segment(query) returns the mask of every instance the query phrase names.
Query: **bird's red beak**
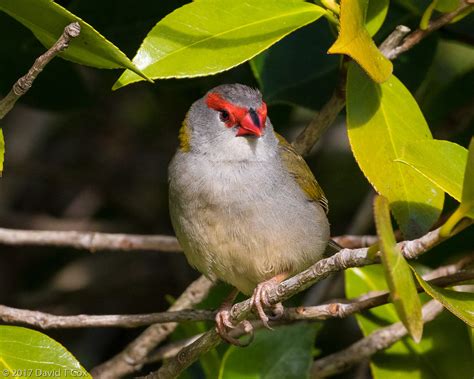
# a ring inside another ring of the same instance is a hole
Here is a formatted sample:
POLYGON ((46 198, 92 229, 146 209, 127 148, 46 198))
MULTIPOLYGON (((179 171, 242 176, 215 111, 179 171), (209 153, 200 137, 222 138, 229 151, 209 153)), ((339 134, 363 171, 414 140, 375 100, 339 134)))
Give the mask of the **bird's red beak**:
POLYGON ((254 109, 250 108, 246 115, 240 120, 240 126, 236 135, 237 136, 250 135, 254 135, 258 137, 262 136, 263 126, 262 121, 258 114, 256 113, 254 109))

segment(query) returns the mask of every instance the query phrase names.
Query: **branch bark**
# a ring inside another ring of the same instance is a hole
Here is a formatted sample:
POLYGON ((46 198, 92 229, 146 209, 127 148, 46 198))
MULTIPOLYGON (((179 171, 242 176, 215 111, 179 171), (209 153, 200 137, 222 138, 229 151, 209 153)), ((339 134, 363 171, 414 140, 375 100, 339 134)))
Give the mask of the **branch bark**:
POLYGON ((66 49, 69 45, 70 40, 80 35, 81 27, 77 21, 66 26, 62 34, 54 45, 42 55, 38 57, 26 75, 22 77, 15 83, 10 91, 0 102, 0 121, 12 109, 18 99, 26 93, 31 87, 35 79, 48 63, 58 54, 66 49))
POLYGON ((151 250, 167 252, 181 252, 182 250, 176 238, 172 236, 158 235, 140 235, 90 232, 70 231, 45 231, 23 230, 0 228, 0 244, 12 245, 16 246, 21 245, 68 247, 79 249, 84 249, 93 252, 104 250, 117 250, 121 251, 142 250, 151 250))
MULTIPOLYGON (((37 311, 22 309, 0 305, 0 320, 5 323, 26 325, 43 329, 86 328, 101 328, 105 327, 132 328, 151 325, 151 324, 190 321, 214 321, 216 312, 211 310, 190 309, 142 314, 114 315, 90 315, 86 314, 63 316, 37 311)), ((339 301, 334 300, 321 305, 313 306, 305 306, 285 308, 283 314, 275 324, 304 320, 324 320, 330 318, 343 318, 360 311, 379 306, 389 302, 389 293, 384 291, 379 293, 369 293, 354 299, 339 301)), ((468 271, 461 271, 462 267, 474 261, 474 253, 463 259, 459 264, 443 266, 422 277, 431 284, 439 287, 443 287, 474 279, 474 270, 468 271)), ((421 293, 422 289, 419 285, 418 289, 421 293)))
MULTIPOLYGON (((387 327, 380 329, 343 350, 320 359, 316 360, 313 364, 311 372, 311 377, 315 379, 318 378, 324 378, 345 371, 354 365, 380 351, 389 347, 408 334, 407 331, 401 322, 399 322, 387 327)), ((443 306, 435 300, 432 300, 422 307, 423 321, 426 323, 433 320, 436 316, 442 312, 443 306)))

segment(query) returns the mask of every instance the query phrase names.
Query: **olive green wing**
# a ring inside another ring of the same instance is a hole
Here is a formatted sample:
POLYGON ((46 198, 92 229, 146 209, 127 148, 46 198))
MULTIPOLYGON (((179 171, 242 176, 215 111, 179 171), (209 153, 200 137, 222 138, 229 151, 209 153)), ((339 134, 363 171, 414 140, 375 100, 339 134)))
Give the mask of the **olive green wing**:
POLYGON ((281 158, 284 165, 291 175, 295 180, 310 201, 317 201, 327 213, 328 211, 328 202, 323 191, 317 182, 313 174, 305 161, 283 137, 277 133, 275 133, 278 140, 279 141, 280 153, 281 158))

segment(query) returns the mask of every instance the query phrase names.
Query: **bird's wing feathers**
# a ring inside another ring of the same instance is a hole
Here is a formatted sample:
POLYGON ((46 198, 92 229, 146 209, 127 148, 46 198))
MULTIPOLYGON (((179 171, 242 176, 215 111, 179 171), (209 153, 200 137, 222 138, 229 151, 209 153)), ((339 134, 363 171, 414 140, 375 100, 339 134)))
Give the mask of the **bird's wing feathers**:
POLYGON ((291 144, 288 143, 282 136, 277 133, 275 133, 279 141, 280 155, 282 161, 286 168, 306 195, 310 201, 317 201, 327 213, 328 211, 328 202, 323 191, 315 179, 313 174, 302 157, 295 151, 291 144))

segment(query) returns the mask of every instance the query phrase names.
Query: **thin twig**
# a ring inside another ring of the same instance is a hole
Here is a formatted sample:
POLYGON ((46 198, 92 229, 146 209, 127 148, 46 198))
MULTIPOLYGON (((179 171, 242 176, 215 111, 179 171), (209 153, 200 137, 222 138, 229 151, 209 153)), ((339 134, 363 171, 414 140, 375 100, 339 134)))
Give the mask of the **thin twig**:
MULTIPOLYGON (((96 379, 112 379, 124 376, 137 371, 145 364, 148 354, 161 342, 170 334, 174 331, 178 324, 177 323, 153 324, 143 332, 122 351, 112 358, 91 370, 92 376, 96 379)), ((209 291, 213 285, 206 277, 202 276, 186 287, 187 288, 169 309, 169 311, 176 311, 191 308, 202 301, 207 296, 209 291)))
MULTIPOLYGON (((283 282, 274 290, 268 290, 268 299, 270 304, 276 304, 287 299, 311 285, 325 278, 332 273, 344 270, 351 267, 358 267, 372 264, 379 261, 379 253, 372 254, 367 247, 359 249, 343 249, 329 258, 322 259, 306 270, 283 282)), ((175 378, 201 355, 218 345, 221 341, 213 328, 190 345, 183 348, 177 357, 170 359, 157 371, 151 374, 146 378, 175 378)), ((397 246, 406 258, 411 259, 421 255, 447 238, 440 235, 440 227, 415 240, 398 243, 397 246)), ((243 320, 250 314, 252 307, 252 301, 248 299, 233 306, 231 312, 234 323, 243 320)), ((463 223, 455 232, 459 232, 472 223, 463 223)))
POLYGON ((391 51, 389 51, 385 54, 388 59, 392 60, 397 58, 401 54, 409 50, 432 32, 437 30, 449 23, 455 18, 462 13, 466 11, 469 7, 473 7, 473 5, 469 4, 462 0, 460 6, 454 11, 449 13, 445 13, 435 20, 431 21, 426 29, 418 29, 406 37, 399 46, 394 47, 391 51))
POLYGON ((411 29, 406 26, 402 25, 398 25, 395 29, 383 42, 380 46, 379 49, 383 55, 390 59, 388 56, 392 51, 398 47, 403 39, 411 30, 411 29))
MULTIPOLYGON (((0 244, 15 246, 42 246, 67 247, 87 250, 91 252, 116 250, 119 251, 149 251, 172 252, 182 252, 182 249, 176 237, 164 235, 141 235, 118 233, 108 233, 81 231, 41 230, 28 230, 4 228, 0 228, 0 244)), ((373 236, 337 236, 332 238, 343 246, 352 248, 369 246, 369 242, 377 238, 373 236), (347 246, 343 243, 349 243, 347 246)))
POLYGON ((81 27, 77 21, 66 26, 62 34, 54 45, 42 55, 38 57, 26 75, 22 77, 15 83, 10 91, 0 102, 0 119, 4 118, 7 113, 11 110, 18 99, 30 89, 35 79, 48 63, 58 54, 66 49, 69 45, 70 40, 80 35, 81 27))
MULTIPOLYGON (((345 371, 354 365, 380 351, 389 347, 407 335, 407 331, 401 322, 399 322, 378 330, 343 350, 317 360, 313 364, 311 374, 311 378, 324 378, 345 371)), ((426 323, 433 320, 436 316, 442 312, 443 306, 435 300, 432 300, 424 305, 422 310, 423 316, 423 321, 426 323)))
POLYGON ((159 323, 166 323, 173 322, 214 320, 215 312, 207 310, 184 309, 179 311, 162 312, 142 314, 114 315, 91 315, 85 314, 65 316, 55 315, 48 313, 10 307, 4 305, 0 305, 0 320, 5 323, 27 325, 43 329, 77 328, 100 327, 134 328, 159 323))
POLYGON ((0 244, 13 245, 55 246, 60 247, 70 247, 80 249, 84 249, 93 252, 103 250, 120 250, 124 251, 139 250, 151 250, 167 252, 178 252, 182 251, 180 246, 176 238, 172 236, 158 235, 140 235, 74 231, 45 231, 23 230, 0 228, 0 244))

